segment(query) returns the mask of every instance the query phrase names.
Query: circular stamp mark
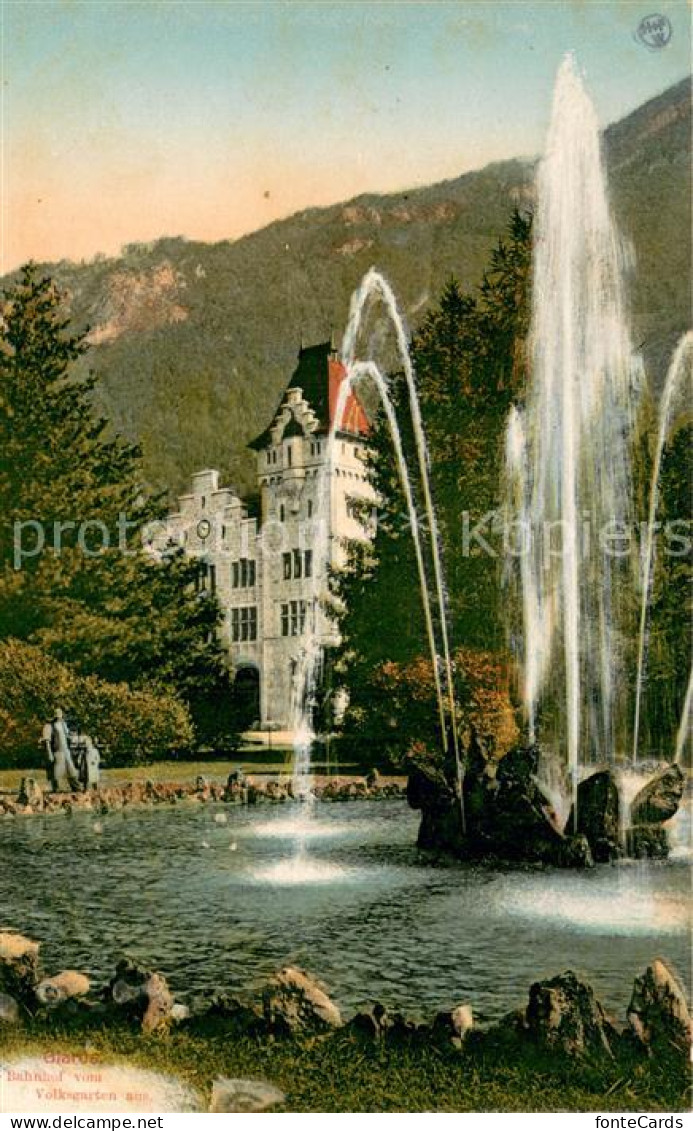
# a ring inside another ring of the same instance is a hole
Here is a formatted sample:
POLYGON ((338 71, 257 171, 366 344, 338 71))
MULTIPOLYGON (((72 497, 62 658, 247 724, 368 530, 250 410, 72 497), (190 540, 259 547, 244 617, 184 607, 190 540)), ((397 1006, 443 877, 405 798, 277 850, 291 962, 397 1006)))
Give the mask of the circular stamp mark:
POLYGON ((643 18, 638 25, 635 33, 637 40, 650 50, 658 50, 667 46, 672 37, 672 24, 666 15, 654 13, 643 18))

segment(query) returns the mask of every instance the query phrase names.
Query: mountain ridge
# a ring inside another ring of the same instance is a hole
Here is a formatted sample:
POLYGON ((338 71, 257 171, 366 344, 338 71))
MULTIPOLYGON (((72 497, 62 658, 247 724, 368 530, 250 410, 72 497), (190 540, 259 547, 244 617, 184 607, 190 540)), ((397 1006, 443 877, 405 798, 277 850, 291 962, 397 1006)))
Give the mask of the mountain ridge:
MULTIPOLYGON (((479 283, 489 252, 506 227, 512 207, 531 208, 535 159, 510 158, 435 184, 391 193, 366 193, 330 206, 305 209, 234 240, 209 243, 170 237, 125 247, 121 256, 43 265, 67 291, 71 315, 79 328, 91 327, 87 364, 98 373, 97 404, 118 431, 142 444, 146 475, 154 487, 182 491, 191 472, 202 466, 218 466, 225 477, 247 491, 254 483, 254 462, 244 445, 264 428, 294 368, 299 344, 322 340, 345 325, 350 295, 367 269, 375 263, 390 279, 411 326, 418 322, 453 273, 468 290, 479 283)), ((676 338, 687 327, 690 268, 690 79, 684 79, 610 126, 604 132, 604 149, 616 218, 639 263, 629 289, 635 333, 654 381, 659 381, 676 338)))

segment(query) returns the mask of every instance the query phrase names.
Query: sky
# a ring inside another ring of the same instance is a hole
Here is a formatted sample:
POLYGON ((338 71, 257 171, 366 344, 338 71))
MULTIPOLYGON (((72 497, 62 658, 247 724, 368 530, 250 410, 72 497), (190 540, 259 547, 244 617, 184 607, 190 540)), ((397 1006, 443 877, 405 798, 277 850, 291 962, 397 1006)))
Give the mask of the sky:
POLYGON ((446 179, 494 160, 540 153, 547 126, 555 72, 565 51, 574 50, 603 124, 607 125, 689 73, 690 26, 686 0, 459 2, 245 0, 0 0, 1 58, 0 273, 28 260, 85 259, 166 235, 208 240, 232 239, 303 208, 337 202, 366 191, 388 192, 446 179), (653 7, 670 20, 672 35, 666 47, 649 48, 637 37, 638 26, 653 7))

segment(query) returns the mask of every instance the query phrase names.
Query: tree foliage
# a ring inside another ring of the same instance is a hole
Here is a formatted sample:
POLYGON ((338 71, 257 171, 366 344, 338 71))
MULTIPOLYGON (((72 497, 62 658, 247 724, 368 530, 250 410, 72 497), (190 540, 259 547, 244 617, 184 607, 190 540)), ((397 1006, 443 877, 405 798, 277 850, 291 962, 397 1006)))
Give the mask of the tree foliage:
MULTIPOLYGON (((528 329, 531 217, 513 213, 507 234, 494 250, 478 292, 466 295, 454 278, 447 283, 439 301, 412 338, 411 348, 430 453, 430 470, 445 571, 450 638, 459 646, 499 656, 505 648, 505 630, 501 613, 500 563, 471 542, 467 553, 464 534, 499 506, 502 440, 508 408, 525 381, 525 341, 528 329)), ((333 578, 336 614, 343 639, 338 661, 352 700, 346 726, 372 712, 382 675, 392 664, 407 665, 428 653, 411 531, 386 421, 381 413, 375 421, 368 465, 370 479, 379 499, 377 533, 372 544, 354 541, 349 545, 347 567, 333 578)), ((413 477, 417 480, 411 421, 403 378, 394 375, 391 381, 413 477)), ((417 481, 418 513, 425 532, 420 485, 417 481)), ((427 561, 429 579, 432 575, 430 556, 427 561)), ((406 711, 407 696, 400 707, 406 711)))
POLYGON ((76 374, 75 365, 87 349, 84 335, 72 335, 63 312, 64 302, 54 283, 29 265, 4 296, 0 345, 0 639, 11 637, 33 642, 82 675, 176 694, 192 709, 199 742, 222 742, 234 734, 230 681, 216 632, 221 615, 217 601, 201 589, 201 564, 174 551, 155 557, 145 544, 148 524, 164 516, 163 500, 152 495, 143 480, 139 450, 110 433, 107 422, 94 414, 92 399, 95 377, 76 374))

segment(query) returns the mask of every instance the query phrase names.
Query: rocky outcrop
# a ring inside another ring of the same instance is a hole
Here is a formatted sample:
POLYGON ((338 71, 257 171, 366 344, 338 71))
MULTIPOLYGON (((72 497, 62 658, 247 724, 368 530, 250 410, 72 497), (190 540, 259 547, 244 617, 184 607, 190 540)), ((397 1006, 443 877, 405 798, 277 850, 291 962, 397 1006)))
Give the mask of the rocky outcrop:
POLYGON ((144 1033, 150 1033, 168 1027, 173 1020, 174 998, 164 977, 159 973, 151 972, 124 958, 116 967, 116 973, 106 992, 106 1000, 109 1005, 125 1015, 138 1020, 144 1033))
POLYGON ((410 1039, 421 1032, 421 1027, 398 1011, 390 1012, 381 1002, 375 1002, 371 1007, 358 1013, 352 1017, 348 1024, 348 1031, 359 1039, 376 1041, 385 1040, 395 1043, 410 1039))
POLYGON ((474 1028, 473 1012, 470 1005, 464 1003, 456 1006, 449 1010, 439 1012, 433 1021, 432 1030, 433 1036, 438 1038, 447 1039, 457 1047, 461 1047, 462 1043, 474 1028))
POLYGON ((581 980, 570 970, 549 980, 535 983, 530 987, 529 1000, 524 1019, 527 1036, 538 1048, 549 1052, 581 1057, 589 1054, 613 1057, 619 1039, 615 1024, 609 1019, 590 986, 581 980))
POLYGON ((669 846, 666 828, 661 824, 636 825, 626 830, 625 847, 627 856, 636 859, 667 859, 669 852, 669 846))
POLYGON ((680 805, 685 783, 685 776, 680 766, 672 765, 659 771, 637 794, 631 805, 630 819, 633 826, 657 824, 671 819, 676 813, 680 805))
POLYGON ((499 760, 486 753, 474 733, 464 754, 463 811, 455 785, 454 767, 441 768, 432 756, 428 764, 416 763, 410 774, 407 795, 410 806, 421 811, 418 847, 468 860, 532 862, 574 867, 590 867, 596 862, 610 862, 622 856, 665 858, 668 853, 667 835, 663 824, 677 812, 686 779, 679 766, 668 767, 656 774, 638 794, 630 809, 632 826, 622 840, 619 788, 612 769, 605 768, 589 775, 578 785, 577 822, 573 810, 565 827, 561 826, 549 796, 542 787, 538 773, 540 754, 538 746, 518 746, 499 760))
POLYGON ((83 973, 72 970, 66 970, 54 976, 42 979, 36 986, 35 995, 41 1005, 51 1008, 61 1005, 69 1000, 84 997, 89 993, 91 983, 89 978, 83 973))
POLYGON ((674 1047, 687 1056, 691 1043, 691 1018, 683 987, 674 973, 663 960, 657 958, 641 977, 636 978, 627 1015, 628 1024, 636 1041, 650 1053, 660 1047, 674 1047))
POLYGON ((589 776, 579 783, 577 791, 577 824, 575 824, 575 812, 571 810, 567 828, 585 836, 595 862, 608 862, 619 858, 622 854, 620 835, 619 791, 613 772, 609 769, 603 769, 589 776))
POLYGON ((532 746, 515 748, 499 761, 487 756, 474 735, 466 754, 466 768, 463 784, 464 816, 456 791, 450 783, 451 775, 434 766, 417 766, 410 775, 407 795, 410 806, 422 811, 417 845, 423 849, 453 855, 460 859, 547 863, 562 866, 592 866, 593 860, 585 835, 566 836, 561 829, 551 802, 537 781, 539 750, 532 746))
POLYGON ((292 967, 285 967, 266 984, 262 994, 264 1017, 270 1031, 286 1035, 300 1035, 325 1033, 342 1026, 342 1019, 339 1009, 319 984, 302 970, 292 967))
POLYGON ((35 987, 39 979, 39 950, 40 944, 16 932, 1 932, 0 937, 0 989, 22 1004, 29 1006, 33 1004, 35 987))

